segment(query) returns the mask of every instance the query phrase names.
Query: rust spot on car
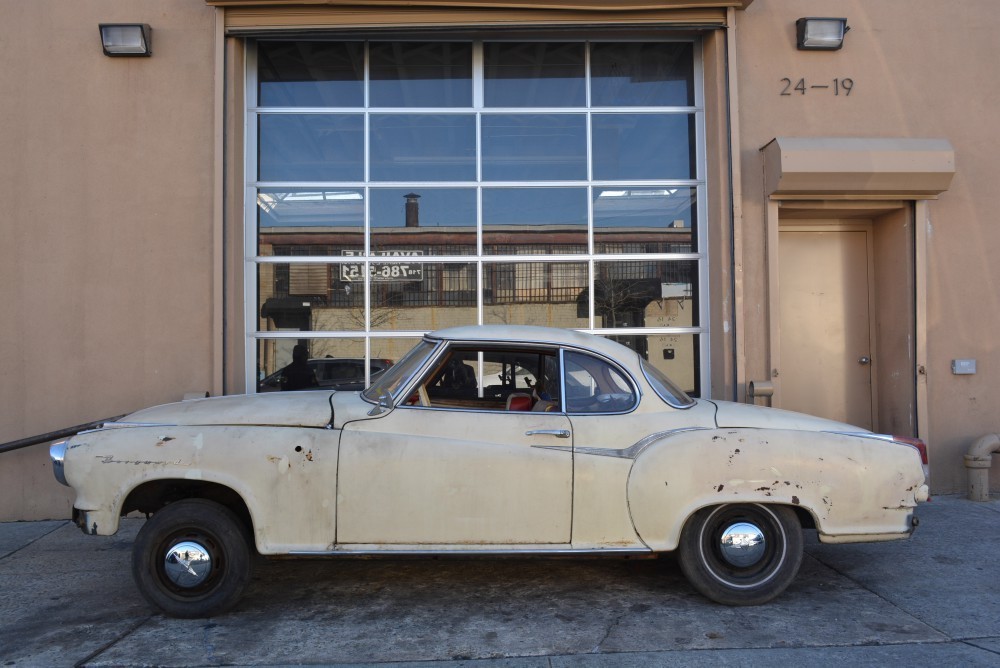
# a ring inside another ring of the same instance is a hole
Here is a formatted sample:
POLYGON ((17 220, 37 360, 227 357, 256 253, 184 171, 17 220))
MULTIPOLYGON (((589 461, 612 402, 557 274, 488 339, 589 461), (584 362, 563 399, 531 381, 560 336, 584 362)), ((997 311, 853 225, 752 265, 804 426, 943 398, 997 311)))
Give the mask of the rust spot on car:
POLYGON ((160 439, 156 444, 157 447, 161 446, 170 441, 175 440, 175 437, 165 436, 160 438, 160 439))
POLYGON ((721 492, 724 488, 725 485, 723 484, 719 484, 717 488, 716 492, 721 492))
POLYGON ((795 505, 800 505, 800 501, 798 497, 793 495, 791 499, 791 503, 795 505))
POLYGON ((267 455, 267 460, 272 463, 277 463, 281 461, 281 458, 273 455, 267 455))
POLYGON ((309 461, 313 461, 313 454, 311 450, 308 450, 306 454, 306 459, 309 461))
POLYGON ((769 491, 772 489, 771 488, 767 486, 763 486, 758 488, 754 491, 769 491))

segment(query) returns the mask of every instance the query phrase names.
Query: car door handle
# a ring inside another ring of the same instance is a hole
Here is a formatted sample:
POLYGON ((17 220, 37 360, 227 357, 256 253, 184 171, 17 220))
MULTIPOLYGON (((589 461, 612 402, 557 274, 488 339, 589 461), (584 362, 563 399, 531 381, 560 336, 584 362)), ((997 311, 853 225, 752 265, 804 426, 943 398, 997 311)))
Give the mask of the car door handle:
POLYGON ((536 430, 529 430, 524 434, 528 436, 539 435, 553 435, 559 438, 570 438, 571 434, 569 430, 559 429, 538 429, 536 430))

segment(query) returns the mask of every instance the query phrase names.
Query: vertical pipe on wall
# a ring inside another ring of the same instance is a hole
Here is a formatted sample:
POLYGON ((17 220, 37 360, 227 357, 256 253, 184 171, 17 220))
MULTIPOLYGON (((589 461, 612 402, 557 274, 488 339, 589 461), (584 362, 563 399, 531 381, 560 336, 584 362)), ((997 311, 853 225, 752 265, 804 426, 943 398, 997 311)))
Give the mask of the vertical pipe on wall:
POLYGON ((915 322, 916 408, 917 415, 916 436, 929 443, 929 420, 927 372, 927 301, 927 246, 931 222, 929 204, 927 200, 917 200, 914 204, 914 224, 915 304, 915 322))

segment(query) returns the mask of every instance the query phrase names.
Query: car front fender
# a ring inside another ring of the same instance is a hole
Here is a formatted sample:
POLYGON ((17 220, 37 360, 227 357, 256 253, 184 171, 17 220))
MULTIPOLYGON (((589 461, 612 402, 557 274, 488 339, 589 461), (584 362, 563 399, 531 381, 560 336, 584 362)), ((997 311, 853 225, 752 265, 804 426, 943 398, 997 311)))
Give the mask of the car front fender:
POLYGON ((234 491, 247 506, 253 525, 256 545, 262 554, 279 554, 291 551, 329 549, 335 537, 337 451, 340 431, 323 429, 237 426, 157 426, 107 429, 79 435, 69 442, 64 464, 67 480, 77 493, 74 504, 81 526, 87 534, 108 535, 115 534, 126 497, 142 485, 171 481, 221 485, 234 491))

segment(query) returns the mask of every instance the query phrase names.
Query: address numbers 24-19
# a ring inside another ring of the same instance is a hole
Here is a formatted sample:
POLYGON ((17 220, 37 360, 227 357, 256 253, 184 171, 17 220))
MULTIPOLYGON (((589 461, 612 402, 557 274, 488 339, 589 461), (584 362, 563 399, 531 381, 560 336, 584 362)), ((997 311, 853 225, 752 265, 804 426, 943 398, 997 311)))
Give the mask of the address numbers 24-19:
POLYGON ((837 96, 843 95, 848 97, 851 93, 854 86, 854 80, 850 78, 835 78, 831 80, 826 80, 821 83, 809 84, 805 78, 801 78, 796 81, 786 77, 781 79, 783 86, 781 93, 782 96, 790 96, 796 94, 805 95, 808 91, 827 92, 831 92, 837 96))

